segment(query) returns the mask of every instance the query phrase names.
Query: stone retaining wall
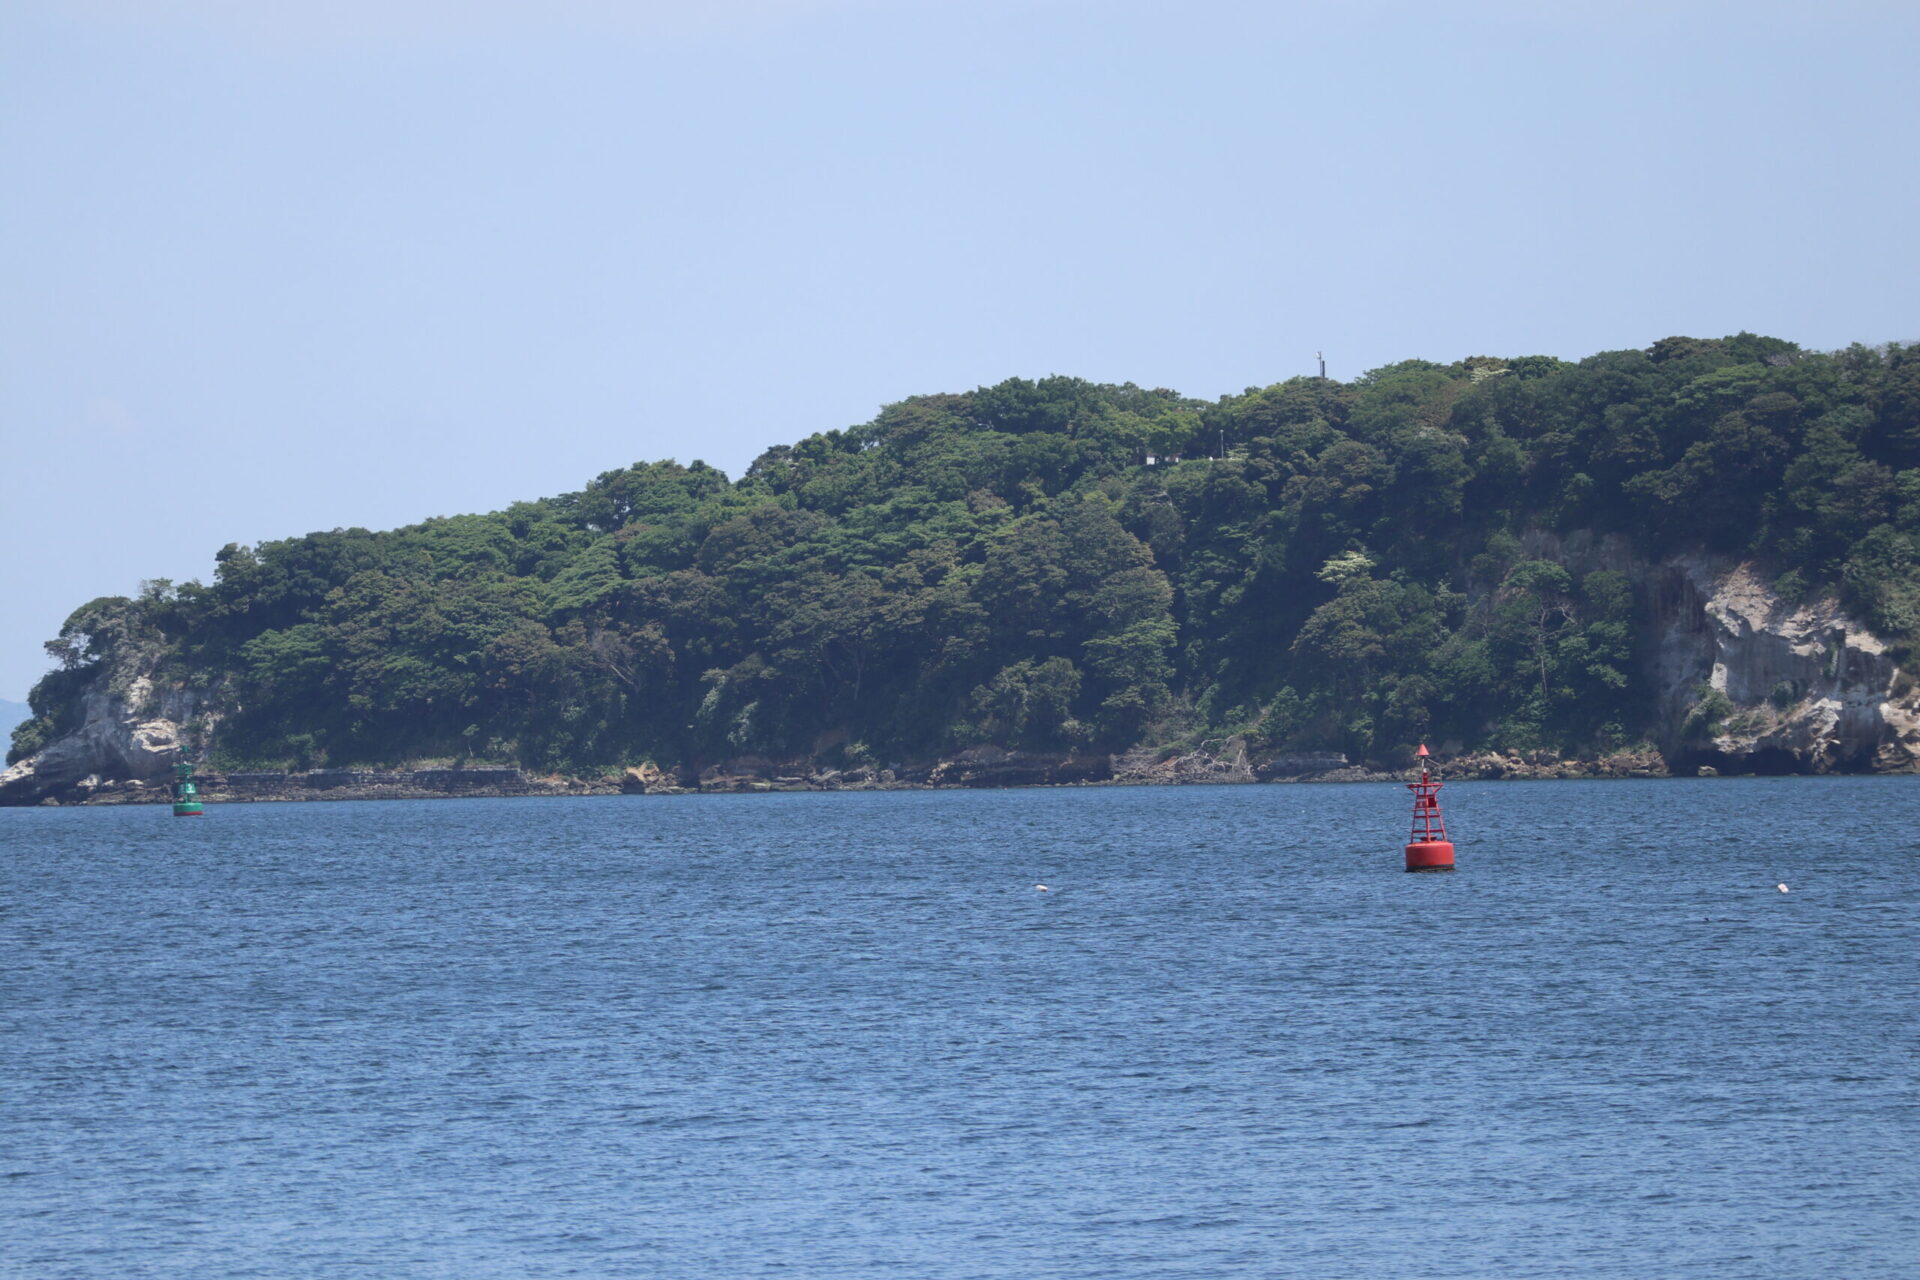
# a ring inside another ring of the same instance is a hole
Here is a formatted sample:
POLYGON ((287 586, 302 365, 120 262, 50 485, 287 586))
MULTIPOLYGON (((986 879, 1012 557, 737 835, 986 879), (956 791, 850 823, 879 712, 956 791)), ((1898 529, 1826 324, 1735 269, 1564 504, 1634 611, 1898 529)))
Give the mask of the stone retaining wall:
MULTIPOLYGON (((497 796, 610 794, 620 791, 618 780, 534 779, 518 768, 477 768, 392 771, 332 769, 304 772, 237 771, 228 775, 209 769, 196 775, 201 799, 212 802, 436 798, 450 796, 497 796)), ((169 784, 83 780, 62 801, 112 804, 168 802, 172 797, 169 784)))

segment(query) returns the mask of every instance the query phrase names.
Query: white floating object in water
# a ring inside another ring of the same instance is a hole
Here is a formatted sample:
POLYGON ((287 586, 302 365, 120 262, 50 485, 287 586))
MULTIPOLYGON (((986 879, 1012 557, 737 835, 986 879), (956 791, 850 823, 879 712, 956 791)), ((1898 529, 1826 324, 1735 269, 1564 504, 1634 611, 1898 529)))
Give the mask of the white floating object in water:
POLYGON ((1784 883, 1778 883, 1776 887, 1779 893, 1788 893, 1789 889, 1788 885, 1784 883))
POLYGON ((1048 886, 1041 884, 1036 884, 1034 887, 1037 892, 1049 892, 1048 886))

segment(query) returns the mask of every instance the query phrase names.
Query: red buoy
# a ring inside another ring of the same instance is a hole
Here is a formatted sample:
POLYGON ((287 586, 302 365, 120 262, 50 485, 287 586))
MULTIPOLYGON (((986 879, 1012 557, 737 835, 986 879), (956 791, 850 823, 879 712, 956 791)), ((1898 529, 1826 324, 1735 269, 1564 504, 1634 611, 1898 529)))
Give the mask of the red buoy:
POLYGON ((1417 753, 1421 766, 1421 780, 1407 786, 1415 793, 1411 839, 1405 849, 1405 870, 1411 872, 1454 870, 1454 847, 1448 839, 1436 794, 1443 784, 1431 780, 1429 769, 1429 752, 1423 743, 1417 753))

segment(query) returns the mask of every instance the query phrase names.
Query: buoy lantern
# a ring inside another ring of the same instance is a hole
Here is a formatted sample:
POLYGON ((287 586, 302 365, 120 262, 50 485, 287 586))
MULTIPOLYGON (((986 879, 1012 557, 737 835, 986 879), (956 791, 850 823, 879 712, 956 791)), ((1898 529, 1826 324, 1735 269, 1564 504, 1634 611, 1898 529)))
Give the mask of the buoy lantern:
POLYGON ((1429 752, 1423 743, 1417 753, 1421 768, 1421 780, 1407 785, 1415 793, 1411 838, 1405 849, 1405 868, 1407 872, 1454 871, 1454 847, 1448 839, 1437 796, 1442 783, 1431 780, 1429 752))
POLYGON ((198 796, 198 788, 193 779, 194 765, 183 759, 176 763, 175 768, 177 777, 174 786, 174 797, 172 811, 174 817, 203 816, 203 805, 198 796))

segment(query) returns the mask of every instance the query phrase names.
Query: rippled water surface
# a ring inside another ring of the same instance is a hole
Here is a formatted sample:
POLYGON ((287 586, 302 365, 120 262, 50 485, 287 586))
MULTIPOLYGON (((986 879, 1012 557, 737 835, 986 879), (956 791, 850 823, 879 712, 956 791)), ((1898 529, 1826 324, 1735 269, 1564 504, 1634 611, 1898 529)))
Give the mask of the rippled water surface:
POLYGON ((174 821, 161 808, 0 810, 0 1273, 10 1277, 757 1277, 1041 1280, 1053 1277, 1911 1277, 1920 1274, 1920 778, 1449 785, 1441 795, 1460 848, 1458 874, 1410 877, 1399 870, 1409 797, 1397 786, 1300 786, 211 806, 204 820, 174 821))

